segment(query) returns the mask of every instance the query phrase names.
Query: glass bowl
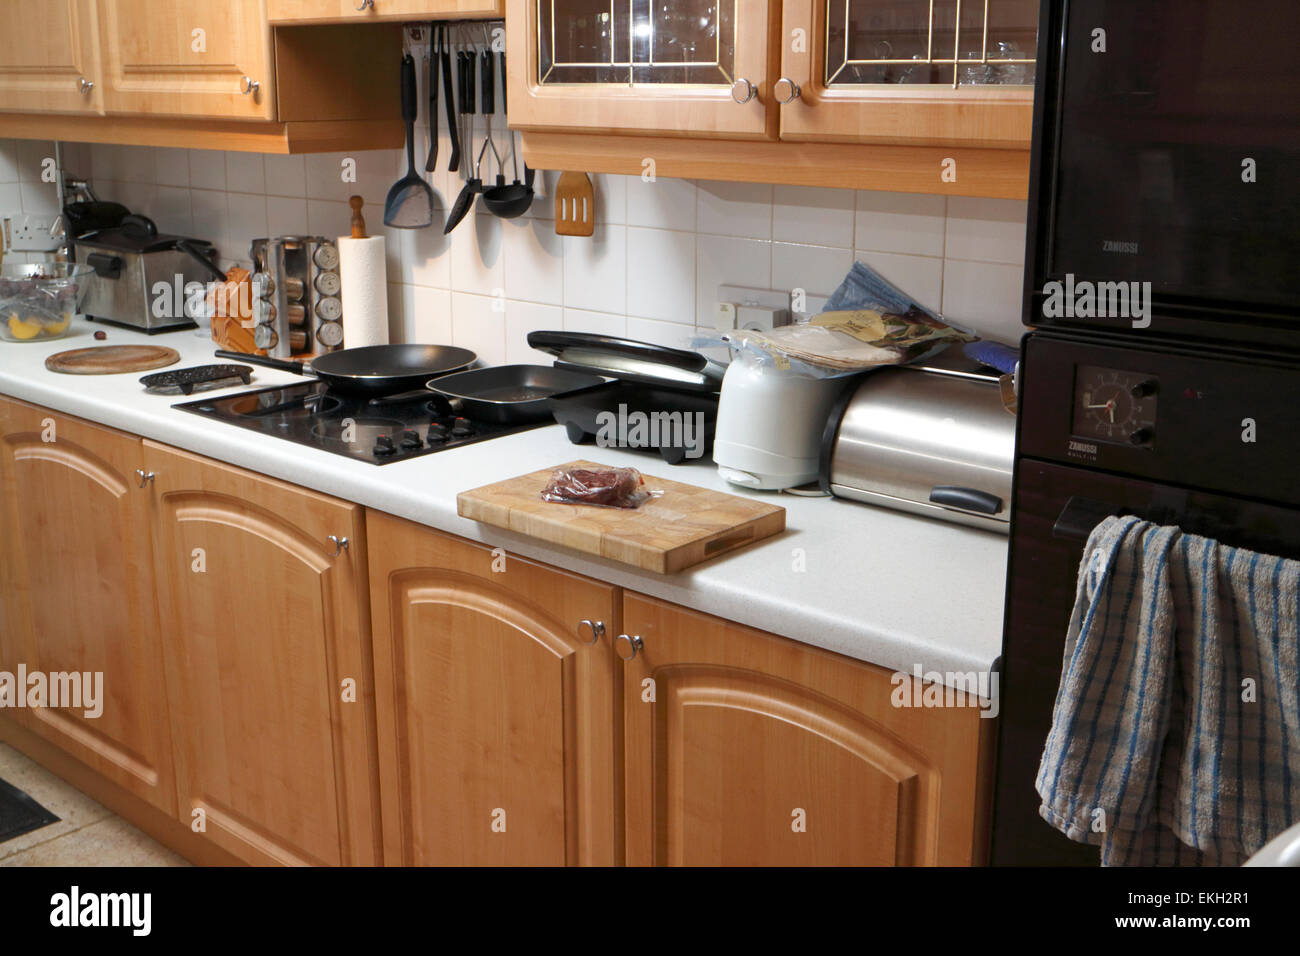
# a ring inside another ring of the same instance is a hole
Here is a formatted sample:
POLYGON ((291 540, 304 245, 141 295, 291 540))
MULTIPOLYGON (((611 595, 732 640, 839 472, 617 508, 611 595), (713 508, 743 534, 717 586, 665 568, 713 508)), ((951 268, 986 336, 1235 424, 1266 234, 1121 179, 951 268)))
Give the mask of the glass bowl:
POLYGON ((0 339, 16 342, 45 340, 62 337, 69 329, 71 317, 79 312, 94 275, 93 269, 85 264, 51 262, 35 264, 13 264, 0 266, 0 339))

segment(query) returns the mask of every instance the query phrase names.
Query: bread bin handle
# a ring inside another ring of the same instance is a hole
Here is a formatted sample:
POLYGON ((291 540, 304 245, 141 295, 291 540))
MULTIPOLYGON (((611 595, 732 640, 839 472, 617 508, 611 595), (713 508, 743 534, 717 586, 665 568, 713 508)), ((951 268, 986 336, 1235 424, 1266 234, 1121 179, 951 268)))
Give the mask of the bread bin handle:
POLYGON ((929 502, 943 506, 994 516, 1002 510, 1003 499, 990 493, 970 488, 954 486, 934 486, 929 496, 929 502))

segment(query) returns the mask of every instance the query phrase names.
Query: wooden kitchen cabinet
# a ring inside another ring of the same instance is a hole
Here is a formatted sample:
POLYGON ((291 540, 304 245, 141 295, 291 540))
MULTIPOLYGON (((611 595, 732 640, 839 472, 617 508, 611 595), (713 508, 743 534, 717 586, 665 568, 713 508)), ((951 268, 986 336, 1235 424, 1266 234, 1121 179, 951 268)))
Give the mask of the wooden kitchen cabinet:
MULTIPOLYGON (((627 862, 632 865, 969 865, 979 852, 976 835, 982 814, 981 761, 989 751, 988 725, 975 708, 925 709, 893 708, 889 671, 630 592, 624 599, 623 631, 641 641, 623 676, 627 862)), ((633 650, 628 638, 617 642, 624 656, 633 650)))
POLYGON ((101 85, 95 82, 100 75, 95 0, 50 0, 34 3, 29 0, 0 0, 0 111, 47 113, 96 113, 102 108, 101 85))
POLYGON ((493 18, 503 16, 503 0, 268 0, 269 19, 274 23, 319 23, 342 22, 358 23, 374 21, 397 20, 413 21, 439 19, 493 18))
POLYGON ((101 673, 99 716, 87 717, 84 708, 5 709, 0 716, 13 719, 107 779, 171 815, 177 809, 160 632, 154 604, 155 583, 149 525, 149 492, 140 488, 137 470, 144 466, 141 439, 19 402, 0 398, 0 537, 4 551, 0 566, 0 668, 14 674, 20 662, 30 672, 101 673))
POLYGON ((375 864, 379 858, 373 703, 362 508, 297 487, 146 441, 144 447, 159 585, 157 600, 163 633, 181 821, 192 824, 198 809, 208 838, 242 860, 256 864, 375 864))
POLYGON ((966 4, 934 3, 929 0, 784 0, 780 80, 774 92, 781 104, 780 135, 783 140, 1009 148, 1027 148, 1032 134, 1033 73, 1039 0, 967 0, 966 4))
POLYGON ((609 641, 618 631, 618 589, 375 512, 368 512, 368 527, 385 860, 390 865, 527 865, 610 864, 619 862, 617 825, 619 792, 617 767, 618 679, 609 641))
POLYGON ((510 122, 516 128, 538 130, 607 131, 718 138, 762 138, 774 135, 774 112, 769 105, 773 42, 779 4, 765 0, 692 0, 641 7, 570 0, 506 0, 510 122))
POLYGON ((201 116, 236 119, 268 120, 276 118, 271 29, 266 20, 264 0, 97 0, 103 72, 101 87, 107 112, 175 116, 201 116))

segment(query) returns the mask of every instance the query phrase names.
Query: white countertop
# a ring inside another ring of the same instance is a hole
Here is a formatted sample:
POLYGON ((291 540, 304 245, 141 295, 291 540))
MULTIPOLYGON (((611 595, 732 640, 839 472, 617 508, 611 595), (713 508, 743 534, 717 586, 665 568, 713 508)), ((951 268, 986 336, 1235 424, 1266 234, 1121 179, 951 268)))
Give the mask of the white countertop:
MULTIPOLYGON (((671 467, 653 454, 572 446, 560 426, 554 425, 384 466, 374 466, 170 408, 185 397, 148 395, 137 382, 143 373, 77 377, 47 371, 43 360, 57 351, 96 345, 147 343, 169 346, 182 354, 178 367, 215 362, 212 342, 189 331, 151 336, 75 319, 69 336, 48 342, 0 343, 0 393, 217 459, 646 594, 890 668, 946 672, 988 669, 1000 651, 1007 538, 999 535, 849 501, 749 492, 723 482, 709 460, 671 467), (780 535, 674 575, 657 575, 473 522, 456 515, 456 494, 468 489, 584 457, 718 490, 773 499, 787 509, 787 530, 780 535), (108 340, 96 343, 91 332, 106 329, 108 340)), ((297 375, 257 368, 250 388, 300 381, 297 375)))

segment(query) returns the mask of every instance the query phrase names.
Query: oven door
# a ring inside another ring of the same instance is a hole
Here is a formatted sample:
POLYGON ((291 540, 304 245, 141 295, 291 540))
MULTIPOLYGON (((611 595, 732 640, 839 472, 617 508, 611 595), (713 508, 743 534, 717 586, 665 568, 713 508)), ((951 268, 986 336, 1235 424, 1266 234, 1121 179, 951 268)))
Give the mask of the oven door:
POLYGON ((1142 334, 1239 343, 1267 343, 1300 349, 1300 271, 1294 263, 1300 231, 1300 56, 1300 20, 1293 0, 1048 0, 1043 4, 1030 217, 1031 267, 1028 271, 1026 324, 1130 331, 1144 320, 1131 296, 1150 283, 1151 325, 1142 334), (1048 283, 1068 284, 1075 294, 1047 294, 1048 283))
POLYGON ((1077 572, 1088 533, 1107 514, 1129 513, 1264 553, 1300 558, 1300 510, 1288 509, 1085 469, 1024 458, 1017 463, 1000 686, 1000 715, 990 862, 995 865, 1098 865, 1098 849, 1070 841, 1040 818, 1035 781, 1063 665, 1063 647, 1075 595, 1077 572))

